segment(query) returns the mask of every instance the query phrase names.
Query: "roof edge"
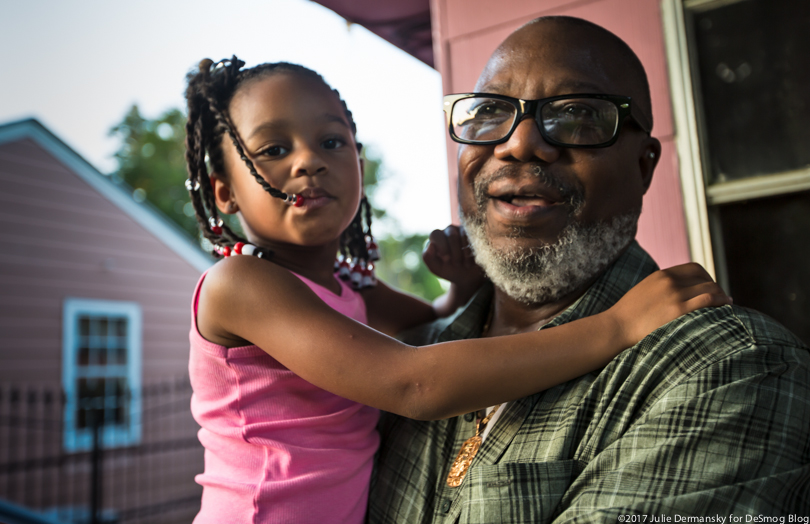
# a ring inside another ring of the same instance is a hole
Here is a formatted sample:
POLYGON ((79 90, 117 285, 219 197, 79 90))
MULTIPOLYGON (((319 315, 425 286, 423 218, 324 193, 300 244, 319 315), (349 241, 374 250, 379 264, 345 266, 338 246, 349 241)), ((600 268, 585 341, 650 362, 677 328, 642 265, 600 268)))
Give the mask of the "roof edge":
POLYGON ((60 162, 120 209, 197 270, 204 273, 215 262, 176 226, 160 214, 147 203, 138 203, 120 187, 99 171, 80 155, 33 117, 0 125, 0 144, 12 142, 30 138, 48 151, 60 162))

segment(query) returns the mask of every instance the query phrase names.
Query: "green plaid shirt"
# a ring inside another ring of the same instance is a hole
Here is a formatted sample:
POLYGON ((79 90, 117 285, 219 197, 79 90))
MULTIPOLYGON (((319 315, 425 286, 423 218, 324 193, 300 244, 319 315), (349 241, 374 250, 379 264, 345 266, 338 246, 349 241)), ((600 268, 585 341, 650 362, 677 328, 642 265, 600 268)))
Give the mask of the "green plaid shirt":
MULTIPOLYGON (((728 522, 729 513, 751 523, 756 516, 810 515, 810 355, 806 346, 776 322, 756 312, 735 306, 699 310, 661 327, 599 371, 509 404, 492 428, 460 487, 450 489, 444 481, 462 442, 475 433, 472 416, 425 423, 387 414, 379 425, 383 441, 370 494, 368 516, 369 523, 437 523, 648 522, 667 514, 675 523, 678 516, 714 517, 706 522, 728 522)), ((655 263, 635 242, 580 299, 545 327, 558 325, 606 310, 633 286, 656 269, 655 263)), ((483 290, 461 313, 426 327, 408 342, 423 343, 478 337, 492 297, 492 288, 483 290)))

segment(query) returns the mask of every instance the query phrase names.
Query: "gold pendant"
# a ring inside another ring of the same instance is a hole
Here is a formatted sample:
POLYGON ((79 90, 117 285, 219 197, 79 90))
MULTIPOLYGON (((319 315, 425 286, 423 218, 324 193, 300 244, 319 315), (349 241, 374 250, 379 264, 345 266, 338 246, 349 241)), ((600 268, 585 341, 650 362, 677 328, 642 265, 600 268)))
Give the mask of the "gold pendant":
POLYGON ((447 478, 447 485, 450 487, 456 487, 460 486, 468 470, 482 443, 482 438, 477 434, 464 442, 451 468, 447 478))

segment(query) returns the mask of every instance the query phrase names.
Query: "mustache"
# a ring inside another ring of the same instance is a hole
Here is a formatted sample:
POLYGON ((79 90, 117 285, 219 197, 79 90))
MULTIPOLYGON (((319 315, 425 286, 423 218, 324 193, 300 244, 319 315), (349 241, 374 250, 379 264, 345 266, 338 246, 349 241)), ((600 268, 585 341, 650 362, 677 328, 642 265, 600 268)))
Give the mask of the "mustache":
MULTIPOLYGON (((564 203, 569 205, 572 215, 576 215, 584 202, 585 196, 585 189, 578 180, 568 178, 550 172, 539 164, 530 164, 529 173, 538 178, 543 185, 556 189, 560 194, 564 203)), ((517 178, 526 173, 525 165, 509 165, 503 166, 491 173, 477 178, 474 183, 474 195, 479 212, 485 212, 489 187, 496 181, 506 178, 517 178)))

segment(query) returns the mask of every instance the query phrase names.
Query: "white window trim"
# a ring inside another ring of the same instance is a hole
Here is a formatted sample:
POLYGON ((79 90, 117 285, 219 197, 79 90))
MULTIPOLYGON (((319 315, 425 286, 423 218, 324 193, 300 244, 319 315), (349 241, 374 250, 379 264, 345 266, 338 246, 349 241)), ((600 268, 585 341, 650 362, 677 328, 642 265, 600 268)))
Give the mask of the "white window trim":
POLYGON ((809 190, 810 186, 810 169, 800 169, 796 170, 753 177, 749 177, 733 181, 713 184, 706 189, 708 200, 711 205, 728 203, 770 196, 774 196, 809 190))
POLYGON ((693 94, 693 83, 683 10, 683 0, 662 0, 661 7, 668 70, 669 74, 676 149, 679 158, 680 178, 690 251, 692 260, 703 265, 712 276, 717 279, 708 213, 702 153, 698 131, 696 106, 693 94))
POLYGON ((76 452, 91 449, 93 438, 91 429, 77 429, 75 418, 77 395, 77 376, 75 363, 77 358, 78 343, 77 324, 76 320, 79 315, 96 315, 125 316, 128 320, 127 340, 128 348, 127 371, 126 375, 131 394, 129 409, 130 417, 128 427, 106 426, 102 435, 104 447, 113 447, 134 445, 140 442, 142 430, 141 420, 142 332, 142 312, 139 304, 131 302, 76 298, 66 298, 63 305, 63 349, 62 353, 63 385, 66 395, 66 405, 64 415, 64 424, 63 445, 66 451, 76 452))

